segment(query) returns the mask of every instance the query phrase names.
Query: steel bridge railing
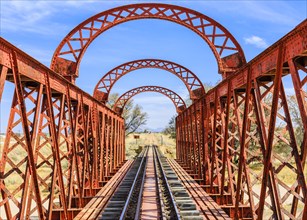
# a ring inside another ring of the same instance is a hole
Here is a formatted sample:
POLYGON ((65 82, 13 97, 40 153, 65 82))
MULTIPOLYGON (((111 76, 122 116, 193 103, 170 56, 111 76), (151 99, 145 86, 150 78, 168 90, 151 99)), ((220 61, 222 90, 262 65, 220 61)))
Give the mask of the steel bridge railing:
MULTIPOLYGON (((225 79, 177 117, 177 161, 203 183, 204 187, 220 204, 232 208, 237 218, 246 217, 256 219, 260 217, 282 219, 307 219, 306 159, 307 153, 307 93, 304 89, 307 83, 307 19, 292 31, 244 66, 238 71, 225 79), (290 110, 291 99, 286 96, 284 82, 293 85, 295 103, 298 107, 299 116, 295 122, 290 110), (288 180, 282 177, 286 174, 290 174, 288 180)), ((4 142, 1 150, 0 187, 1 194, 0 207, 8 219, 38 216, 42 219, 72 218, 112 175, 124 161, 124 122, 122 118, 86 93, 43 65, 1 38, 0 43, 0 98, 7 83, 13 85, 14 89, 4 142)))
POLYGON ((274 219, 307 219, 307 190, 306 186, 307 174, 306 166, 307 144, 307 89, 307 62, 307 20, 305 20, 287 35, 260 54, 233 75, 225 79, 187 109, 182 112, 176 119, 177 139, 177 159, 183 167, 192 172, 204 185, 208 192, 218 200, 220 205, 226 205, 234 210, 236 218, 240 217, 274 219), (285 82, 293 87, 294 94, 291 98, 286 95, 285 82), (293 106, 293 102, 298 115, 295 119, 290 110, 293 106))
POLYGON ((6 86, 14 86, 14 92, 12 96, 10 113, 7 123, 7 128, 4 141, 1 147, 0 186, 0 205, 1 215, 5 212, 6 219, 25 219, 31 216, 37 216, 41 219, 47 219, 72 218, 98 191, 107 180, 115 173, 125 160, 124 135, 124 122, 123 118, 62 77, 1 38, 0 43, 0 98, 6 86))

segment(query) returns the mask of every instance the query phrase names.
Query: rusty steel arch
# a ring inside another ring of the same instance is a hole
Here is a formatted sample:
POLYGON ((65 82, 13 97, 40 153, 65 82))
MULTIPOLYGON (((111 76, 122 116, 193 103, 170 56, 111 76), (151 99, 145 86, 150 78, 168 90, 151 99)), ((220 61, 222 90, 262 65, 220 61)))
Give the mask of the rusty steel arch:
POLYGON ((130 90, 121 95, 116 101, 113 107, 113 110, 120 114, 122 114, 122 112, 125 106, 130 99, 134 96, 141 93, 146 92, 156 92, 164 95, 171 99, 176 108, 177 113, 179 113, 186 109, 186 105, 183 99, 176 93, 166 88, 158 86, 142 86, 130 90))
POLYGON ((185 67, 173 62, 165 60, 155 59, 143 59, 139 60, 135 60, 120 65, 116 67, 111 70, 100 79, 96 86, 94 90, 94 97, 100 101, 105 102, 107 101, 111 90, 114 85, 121 77, 130 72, 136 70, 144 68, 156 68, 165 70, 172 73, 181 79, 186 86, 189 92, 191 100, 195 100, 200 98, 205 92, 205 90, 199 78, 191 71, 185 67))
POLYGON ((246 63, 245 57, 242 49, 237 41, 226 28, 214 20, 199 12, 179 6, 166 4, 148 3, 142 4, 134 4, 117 7, 97 14, 84 21, 74 28, 61 42, 54 53, 51 64, 51 69, 61 74, 72 81, 78 76, 78 71, 81 60, 86 50, 93 40, 105 31, 121 23, 133 20, 142 19, 158 19, 171 21, 184 26, 192 30, 205 40, 209 46, 217 60, 219 72, 225 77, 230 73, 233 72, 246 63), (68 60, 68 58, 73 60, 68 60))

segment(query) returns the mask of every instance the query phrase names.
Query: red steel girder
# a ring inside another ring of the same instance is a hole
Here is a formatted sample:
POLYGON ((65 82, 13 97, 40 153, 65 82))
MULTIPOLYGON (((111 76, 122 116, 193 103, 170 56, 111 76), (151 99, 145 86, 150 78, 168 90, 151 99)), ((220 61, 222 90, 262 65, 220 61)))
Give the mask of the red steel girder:
MULTIPOLYGON (((307 130, 307 94, 304 88, 307 84, 307 19, 292 31, 239 70, 218 85, 178 115, 176 128, 180 135, 177 135, 177 155, 180 162, 190 173, 203 176, 204 188, 226 208, 237 211, 232 215, 237 218, 245 217, 254 219, 263 218, 264 211, 269 210, 267 218, 292 219, 307 219, 307 196, 305 166, 306 162, 307 130), (302 122, 303 139, 300 144, 294 131, 295 127, 289 111, 289 101, 286 96, 283 78, 290 73, 302 122), (280 177, 281 171, 290 172, 296 177, 287 183, 280 177), (286 155, 274 150, 280 144, 291 153, 286 155), (256 158, 259 168, 259 172, 250 171, 256 158)), ((124 126, 123 119, 113 111, 107 108, 95 99, 1 38, 0 43, 0 93, 2 93, 5 80, 13 83, 16 88, 12 101, 12 107, 8 121, 8 127, 1 156, 0 177, 1 202, 0 206, 4 208, 8 219, 32 217, 38 211, 40 218, 73 218, 73 212, 83 207, 86 198, 94 196, 98 185, 103 184, 124 160, 124 126), (21 181, 15 186, 9 186, 11 179, 21 181), (17 132, 20 126, 24 132, 17 132), (17 151, 21 156, 16 158, 17 151), (119 158, 117 152, 121 152, 119 158)))
POLYGON ((54 53, 50 68, 74 82, 78 74, 79 66, 82 58, 86 50, 93 40, 105 31, 121 23, 138 19, 158 19, 171 21, 184 26, 190 29, 199 35, 209 46, 216 58, 219 71, 224 77, 233 72, 246 63, 245 57, 242 49, 239 44, 226 28, 214 20, 196 11, 179 6, 166 4, 150 3, 145 3, 141 4, 134 4, 122 6, 99 13, 84 21, 74 28, 61 42, 54 53))
POLYGON ((12 82, 15 87, 15 92, 12 98, 12 106, 7 124, 7 129, 1 154, 0 169, 0 209, 4 208, 7 219, 26 219, 37 215, 41 219, 72 219, 74 216, 117 170, 123 163, 125 159, 124 126, 124 119, 88 94, 83 91, 6 41, 1 37, 0 42, 0 59, 1 79, 12 82))
POLYGON ((189 92, 191 100, 195 100, 198 99, 206 92, 201 82, 197 76, 191 71, 185 67, 173 62, 164 60, 156 59, 142 59, 140 60, 136 60, 125 63, 114 68, 104 75, 99 81, 94 89, 93 96, 100 101, 105 102, 107 101, 111 90, 113 86, 121 77, 130 72, 136 70, 144 68, 156 68, 165 70, 170 72, 180 78, 186 86, 189 92))
POLYGON ((197 139, 190 137, 196 134, 204 138, 202 163, 204 188, 223 206, 230 208, 233 217, 259 219, 267 218, 286 219, 307 219, 306 156, 307 138, 307 104, 306 100, 307 94, 304 88, 307 84, 307 19, 289 33, 228 78, 206 93, 201 99, 196 101, 188 108, 178 115, 176 128, 180 135, 177 136, 177 156, 180 163, 188 170, 195 170, 194 165, 197 154, 197 139), (302 125, 303 140, 299 142, 296 132, 297 126, 293 120, 289 110, 290 101, 286 95, 283 81, 290 73, 298 109, 300 113, 302 125), (196 129, 193 125, 196 119, 190 116, 197 105, 201 105, 203 109, 203 124, 205 129, 196 129), (285 172, 293 174, 294 178, 286 182, 282 177, 285 172), (253 167, 256 162, 259 171, 255 172, 253 167), (275 150, 282 145, 283 151, 275 150))
POLYGON ((176 111, 179 113, 186 108, 186 105, 183 99, 176 93, 166 88, 158 86, 141 86, 143 87, 138 87, 130 90, 121 95, 116 101, 113 107, 114 110, 120 114, 122 114, 124 108, 128 101, 134 96, 141 93, 146 92, 155 92, 160 93, 166 96, 171 99, 176 108, 176 111))

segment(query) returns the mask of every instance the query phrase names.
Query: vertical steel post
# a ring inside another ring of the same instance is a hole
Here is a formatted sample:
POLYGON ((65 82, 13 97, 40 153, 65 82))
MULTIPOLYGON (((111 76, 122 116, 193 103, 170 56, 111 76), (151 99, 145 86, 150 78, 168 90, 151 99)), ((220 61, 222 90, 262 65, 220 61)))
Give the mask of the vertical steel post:
POLYGON ((33 147, 32 142, 33 144, 33 138, 32 140, 27 117, 27 115, 26 106, 24 100, 23 90, 18 68, 17 57, 16 52, 13 51, 10 58, 11 59, 11 63, 13 74, 15 86, 16 97, 17 97, 20 108, 23 131, 25 135, 25 139, 27 148, 28 155, 29 171, 33 182, 35 195, 36 197, 36 201, 38 208, 39 219, 45 219, 45 217, 43 211, 41 196, 39 190, 38 179, 34 157, 33 147))
MULTIPOLYGON (((282 43, 279 47, 278 55, 277 60, 277 66, 276 73, 274 81, 274 89, 272 103, 271 114, 269 125, 268 141, 264 161, 264 167, 262 183, 260 196, 260 200, 259 204, 258 213, 257 213, 260 218, 262 218, 263 214, 265 198, 266 191, 269 174, 269 170, 270 170, 272 165, 271 162, 272 148, 273 146, 274 132, 273 132, 275 128, 277 111, 278 105, 278 100, 280 91, 282 72, 282 68, 283 62, 282 64, 283 52, 283 46, 282 43)), ((281 209, 277 209, 278 213, 276 213, 279 219, 283 219, 283 215, 279 212, 280 210, 281 209)))

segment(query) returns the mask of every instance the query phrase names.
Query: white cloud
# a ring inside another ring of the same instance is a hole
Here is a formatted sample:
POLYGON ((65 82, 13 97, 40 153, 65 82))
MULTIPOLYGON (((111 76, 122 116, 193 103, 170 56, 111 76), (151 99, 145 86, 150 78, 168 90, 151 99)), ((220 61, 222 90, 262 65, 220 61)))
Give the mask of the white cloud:
POLYGON ((48 2, 41 1, 33 2, 30 5, 29 2, 19 1, 11 1, 9 5, 8 6, 10 10, 7 10, 11 13, 13 11, 14 11, 16 16, 16 12, 17 12, 19 17, 23 19, 24 20, 20 20, 24 22, 34 23, 39 20, 49 15, 53 12, 53 8, 48 4, 48 2))
POLYGON ((143 95, 138 96, 133 97, 134 103, 139 105, 142 106, 144 113, 145 111, 148 115, 148 119, 145 127, 153 128, 161 128, 165 127, 168 123, 168 122, 173 115, 176 114, 176 109, 174 105, 171 100, 167 97, 161 94, 157 94, 151 93, 153 94, 143 96, 143 95))
POLYGON ((145 112, 147 112, 148 116, 148 121, 147 119, 146 127, 155 128, 161 128, 165 127, 168 123, 171 117, 176 114, 176 110, 173 104, 169 99, 168 101, 170 102, 167 104, 158 104, 155 102, 156 103, 142 105, 144 113, 145 112))
POLYGON ((80 7, 84 5, 85 4, 94 2, 96 1, 86 0, 88 1, 74 0, 68 0, 64 2, 66 3, 64 4, 70 5, 76 7, 80 7))
POLYGON ((84 10, 90 8, 88 7, 84 7, 85 3, 89 6, 89 4, 96 2, 91 0, 85 1, 78 0, 60 1, 1 1, 1 31, 6 31, 4 30, 18 32, 22 31, 46 35, 57 35, 58 33, 63 31, 65 33, 69 30, 64 23, 58 23, 54 21, 54 17, 62 11, 66 9, 72 10, 72 7, 84 10))
POLYGON ((54 27, 48 19, 55 11, 55 9, 52 2, 46 1, 35 1, 31 2, 25 1, 5 1, 1 3, 1 30, 3 31, 5 30, 18 32, 22 31, 40 34, 47 34, 45 35, 56 34, 54 27))
POLYGON ((289 2, 285 1, 268 2, 264 1, 265 2, 249 1, 245 1, 243 2, 246 8, 246 12, 252 17, 257 18, 255 19, 266 21, 277 24, 283 23, 285 25, 297 25, 298 22, 301 22, 301 17, 298 13, 299 11, 291 5, 290 0, 289 2), (287 11, 287 13, 283 12, 287 11))
POLYGON ((256 36, 253 35, 253 36, 246 38, 244 38, 244 40, 246 44, 250 44, 256 46, 258 48, 264 49, 268 47, 268 45, 264 39, 260 37, 256 36))
POLYGON ((249 16, 256 19, 266 21, 273 23, 278 23, 282 22, 285 24, 292 24, 290 25, 297 24, 296 17, 297 19, 297 17, 290 13, 282 13, 285 11, 293 11, 292 7, 288 4, 285 2, 278 1, 278 8, 276 8, 276 4, 274 2, 272 3, 252 1, 243 1, 240 5, 244 8, 239 10, 239 11, 243 12, 247 16, 249 16))
POLYGON ((260 21, 264 21, 280 25, 280 24, 284 25, 288 25, 292 26, 297 24, 302 21, 302 17, 299 9, 295 7, 295 1, 249 1, 245 0, 243 1, 223 1, 223 7, 221 7, 221 1, 200 1, 199 4, 203 5, 206 9, 210 8, 221 13, 235 13, 242 16, 242 18, 251 18, 260 21), (283 12, 287 11, 287 13, 283 12))

